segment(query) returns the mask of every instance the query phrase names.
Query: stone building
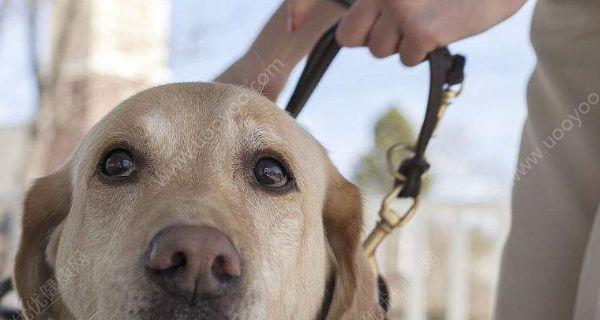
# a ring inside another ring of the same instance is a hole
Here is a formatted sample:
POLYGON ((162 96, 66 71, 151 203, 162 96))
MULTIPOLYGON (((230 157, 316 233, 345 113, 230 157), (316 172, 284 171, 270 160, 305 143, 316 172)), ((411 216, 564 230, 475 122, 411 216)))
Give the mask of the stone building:
POLYGON ((167 81, 169 76, 167 65, 169 50, 170 2, 166 0, 55 0, 52 10, 51 26, 40 30, 51 30, 49 57, 42 57, 41 62, 42 87, 40 109, 33 121, 38 132, 33 142, 25 136, 25 128, 0 128, 0 137, 4 150, 9 149, 16 151, 0 155, 0 160, 4 166, 0 173, 0 256, 0 273, 9 267, 13 251, 10 239, 15 239, 18 221, 17 214, 23 189, 35 178, 46 174, 58 168, 70 155, 88 129, 121 101, 138 91, 167 81), (12 147, 6 149, 4 141, 12 147), (10 231, 11 237, 5 235, 10 231))

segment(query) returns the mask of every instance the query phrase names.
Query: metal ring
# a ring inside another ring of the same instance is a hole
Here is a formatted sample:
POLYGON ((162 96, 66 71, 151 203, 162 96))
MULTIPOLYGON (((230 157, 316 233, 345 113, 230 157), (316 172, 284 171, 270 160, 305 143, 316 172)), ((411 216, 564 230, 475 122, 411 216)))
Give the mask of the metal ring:
POLYGON ((398 172, 393 162, 392 155, 393 157, 394 152, 399 151, 406 151, 413 152, 412 148, 403 143, 397 143, 389 148, 386 153, 386 166, 389 173, 391 175, 400 183, 402 183, 407 179, 403 175, 398 172))

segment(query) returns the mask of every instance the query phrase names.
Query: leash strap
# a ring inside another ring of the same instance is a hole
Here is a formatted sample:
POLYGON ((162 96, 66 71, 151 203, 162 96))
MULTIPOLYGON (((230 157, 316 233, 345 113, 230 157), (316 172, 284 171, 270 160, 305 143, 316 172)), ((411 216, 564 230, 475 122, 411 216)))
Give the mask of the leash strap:
POLYGON ((285 109, 292 117, 296 118, 302 110, 329 66, 339 51, 340 47, 335 40, 335 34, 337 27, 337 23, 327 31, 319 40, 308 56, 306 64, 294 90, 285 109))
MULTIPOLYGON (((425 151, 447 107, 461 91, 464 74, 465 58, 460 55, 453 55, 444 47, 435 50, 427 55, 430 68, 430 85, 425 115, 415 147, 410 149, 414 152, 412 157, 405 159, 400 165, 395 175, 394 189, 385 197, 379 212, 381 219, 362 245, 372 269, 378 280, 379 296, 379 304, 387 314, 390 299, 389 292, 385 281, 379 272, 375 257, 375 252, 380 243, 396 228, 402 226, 414 216, 418 203, 422 182, 422 176, 431 167, 425 158, 425 151), (390 207, 392 201, 398 198, 413 198, 413 204, 403 216, 398 216, 390 207), (462 85, 456 92, 452 87, 462 85)), ((340 49, 335 39, 337 24, 332 27, 322 36, 308 56, 306 65, 302 72, 299 80, 285 109, 292 117, 297 118, 340 49)), ((407 147, 401 145, 397 145, 388 150, 388 163, 391 163, 391 154, 394 150, 407 147)))
MULTIPOLYGON (((421 176, 431 167, 425 158, 425 152, 447 104, 444 100, 449 98, 445 95, 450 87, 462 83, 464 76, 465 57, 458 55, 451 55, 447 48, 440 48, 428 54, 428 59, 430 67, 430 86, 426 111, 415 148, 413 157, 407 159, 399 166, 398 173, 406 179, 402 180, 396 179, 396 185, 402 184, 403 186, 397 197, 402 198, 410 197, 415 198, 419 195, 421 188, 421 176)), ((322 36, 308 56, 306 65, 285 109, 292 117, 297 118, 328 68, 339 51, 340 47, 335 40, 337 24, 332 27, 322 36)))
POLYGON ((431 167, 425 158, 425 151, 442 116, 449 101, 444 101, 444 99, 449 99, 445 96, 451 86, 458 85, 462 83, 464 79, 464 72, 465 58, 460 55, 451 55, 447 48, 442 48, 431 52, 428 56, 430 68, 430 86, 426 111, 425 115, 414 151, 413 157, 404 160, 397 171, 406 179, 403 182, 396 178, 396 185, 400 184, 404 185, 398 196, 400 198, 410 197, 415 198, 419 195, 421 188, 421 176, 431 167))

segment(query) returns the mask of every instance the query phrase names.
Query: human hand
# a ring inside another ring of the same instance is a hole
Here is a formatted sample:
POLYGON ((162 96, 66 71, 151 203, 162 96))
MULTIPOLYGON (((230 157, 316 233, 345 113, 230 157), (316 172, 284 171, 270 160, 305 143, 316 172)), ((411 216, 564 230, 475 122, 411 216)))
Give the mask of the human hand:
MULTIPOLYGON (((337 30, 336 38, 339 44, 346 47, 368 47, 374 56, 384 58, 399 52, 402 63, 408 66, 414 66, 423 61, 428 53, 438 48, 482 32, 496 25, 516 13, 527 0, 357 0, 343 18, 337 30)), ((308 13, 317 0, 289 0, 288 13, 288 28, 294 32, 300 29, 308 18, 308 13)))

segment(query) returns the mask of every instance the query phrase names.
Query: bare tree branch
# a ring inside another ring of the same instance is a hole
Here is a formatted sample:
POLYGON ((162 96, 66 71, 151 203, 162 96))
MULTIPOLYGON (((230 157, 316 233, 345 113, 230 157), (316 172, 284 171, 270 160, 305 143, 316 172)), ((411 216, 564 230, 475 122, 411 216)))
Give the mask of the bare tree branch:
POLYGON ((60 20, 61 22, 55 31, 55 39, 51 48, 52 52, 49 64, 48 72, 43 72, 40 62, 38 46, 39 40, 38 29, 39 31, 39 0, 28 0, 28 56, 30 69, 36 89, 36 120, 32 126, 31 135, 32 140, 35 140, 41 128, 45 124, 39 123, 46 120, 40 119, 40 115, 44 114, 45 103, 43 101, 52 90, 57 81, 60 77, 63 63, 68 47, 73 35, 73 25, 77 15, 79 0, 66 0, 64 14, 60 20))
POLYGON ((58 123, 60 107, 55 104, 56 86, 60 80, 63 69, 63 64, 72 41, 76 34, 74 28, 77 18, 80 0, 56 0, 52 2, 54 9, 53 29, 49 61, 42 66, 39 58, 38 43, 39 39, 38 32, 45 29, 40 28, 38 18, 40 3, 44 0, 29 0, 29 55, 31 70, 37 89, 37 108, 31 128, 29 136, 33 161, 28 162, 24 171, 24 180, 47 173, 47 158, 46 149, 62 125, 58 123))
POLYGON ((29 0, 28 13, 28 53, 30 64, 31 72, 35 79, 37 91, 40 95, 47 89, 52 88, 61 74, 62 65, 68 46, 73 34, 73 25, 77 15, 79 0, 67 0, 65 13, 61 20, 63 22, 57 26, 56 35, 56 41, 53 41, 49 72, 44 74, 41 69, 38 53, 38 28, 39 0, 29 0))
POLYGON ((28 13, 27 17, 28 25, 27 40, 28 46, 27 51, 29 62, 30 70, 35 82, 38 98, 36 102, 38 106, 40 101, 39 97, 42 91, 42 81, 38 53, 38 0, 30 0, 28 3, 28 13))
POLYGON ((57 37, 52 53, 50 67, 50 71, 48 75, 48 79, 42 84, 52 87, 60 76, 65 55, 72 37, 74 30, 73 26, 77 17, 80 1, 81 0, 65 0, 67 1, 65 13, 62 19, 62 23, 57 31, 56 30, 57 37))

